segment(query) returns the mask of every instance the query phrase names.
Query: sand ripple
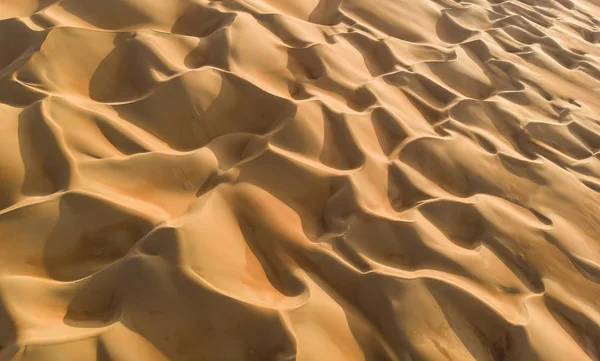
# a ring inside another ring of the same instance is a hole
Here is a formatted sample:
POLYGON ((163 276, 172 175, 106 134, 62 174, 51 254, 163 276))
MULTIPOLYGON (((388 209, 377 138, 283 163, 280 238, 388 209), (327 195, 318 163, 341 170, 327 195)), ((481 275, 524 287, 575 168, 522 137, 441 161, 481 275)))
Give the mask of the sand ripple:
POLYGON ((364 360, 557 361, 600 360, 600 3, 591 0, 3 0, 0 11, 0 360, 47 361, 211 360, 335 361, 364 360))

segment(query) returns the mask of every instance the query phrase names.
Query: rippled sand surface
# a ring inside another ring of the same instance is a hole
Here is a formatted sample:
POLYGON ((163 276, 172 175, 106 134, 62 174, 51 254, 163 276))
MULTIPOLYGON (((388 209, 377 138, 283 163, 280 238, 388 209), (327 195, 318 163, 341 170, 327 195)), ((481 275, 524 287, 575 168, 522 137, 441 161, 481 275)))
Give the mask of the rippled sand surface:
POLYGON ((600 1, 592 0, 0 0, 0 360, 39 361, 360 361, 599 361, 600 352, 600 1))

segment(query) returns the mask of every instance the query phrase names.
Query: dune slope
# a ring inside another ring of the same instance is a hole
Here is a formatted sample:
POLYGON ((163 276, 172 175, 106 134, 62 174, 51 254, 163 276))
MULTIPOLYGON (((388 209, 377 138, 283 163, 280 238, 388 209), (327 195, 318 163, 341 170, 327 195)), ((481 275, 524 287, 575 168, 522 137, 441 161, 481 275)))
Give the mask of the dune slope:
POLYGON ((600 2, 592 0, 2 0, 0 12, 0 360, 39 361, 220 360, 377 361, 551 361, 600 360, 600 2))

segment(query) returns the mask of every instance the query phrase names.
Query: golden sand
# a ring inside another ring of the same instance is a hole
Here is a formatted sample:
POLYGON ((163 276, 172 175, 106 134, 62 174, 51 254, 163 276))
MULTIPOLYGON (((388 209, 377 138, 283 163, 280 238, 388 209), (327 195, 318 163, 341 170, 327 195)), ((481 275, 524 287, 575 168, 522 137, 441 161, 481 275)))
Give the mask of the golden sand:
POLYGON ((600 1, 589 0, 0 0, 0 361, 363 361, 599 361, 600 349, 600 1))

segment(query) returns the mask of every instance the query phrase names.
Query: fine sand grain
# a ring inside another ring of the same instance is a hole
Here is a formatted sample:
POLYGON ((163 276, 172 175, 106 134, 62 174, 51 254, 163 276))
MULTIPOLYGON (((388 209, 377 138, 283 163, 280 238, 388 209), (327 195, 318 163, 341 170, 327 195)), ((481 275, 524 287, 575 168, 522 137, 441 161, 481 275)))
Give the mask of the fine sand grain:
POLYGON ((0 0, 0 361, 530 361, 600 361, 600 0, 0 0))

